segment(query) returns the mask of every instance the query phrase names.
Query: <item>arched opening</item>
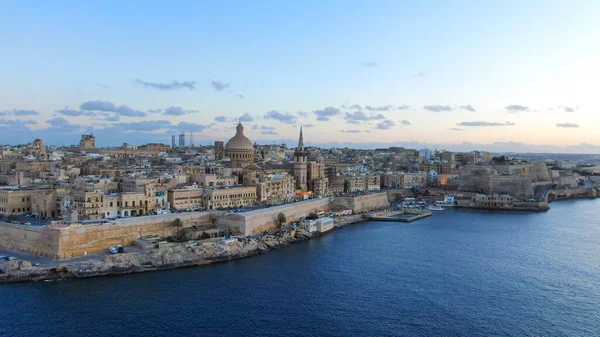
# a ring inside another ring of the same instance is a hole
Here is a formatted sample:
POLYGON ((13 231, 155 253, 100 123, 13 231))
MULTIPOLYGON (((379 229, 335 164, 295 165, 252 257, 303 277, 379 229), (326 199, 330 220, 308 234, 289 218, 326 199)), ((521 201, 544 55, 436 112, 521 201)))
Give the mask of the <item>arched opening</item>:
POLYGON ((131 210, 131 216, 136 216, 137 214, 136 210, 131 210))
POLYGON ((129 215, 129 211, 125 210, 123 214, 124 214, 125 217, 128 217, 129 215))

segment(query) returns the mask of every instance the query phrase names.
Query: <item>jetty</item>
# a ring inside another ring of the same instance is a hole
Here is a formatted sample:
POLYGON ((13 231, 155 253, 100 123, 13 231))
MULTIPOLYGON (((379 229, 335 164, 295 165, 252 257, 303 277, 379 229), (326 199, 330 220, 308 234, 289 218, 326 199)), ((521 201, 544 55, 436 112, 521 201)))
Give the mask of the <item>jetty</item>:
POLYGON ((374 213, 368 215, 368 220, 375 221, 381 221, 404 222, 410 222, 418 220, 432 215, 432 212, 428 210, 406 209, 391 211, 386 211, 374 213))

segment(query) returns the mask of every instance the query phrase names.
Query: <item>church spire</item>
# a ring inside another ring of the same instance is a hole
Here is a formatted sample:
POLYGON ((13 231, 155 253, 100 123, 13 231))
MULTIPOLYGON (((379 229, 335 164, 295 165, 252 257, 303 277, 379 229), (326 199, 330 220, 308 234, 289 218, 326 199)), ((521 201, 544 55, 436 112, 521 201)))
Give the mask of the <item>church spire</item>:
POLYGON ((301 126, 299 138, 298 147, 298 151, 302 151, 304 150, 303 137, 302 126, 301 126))

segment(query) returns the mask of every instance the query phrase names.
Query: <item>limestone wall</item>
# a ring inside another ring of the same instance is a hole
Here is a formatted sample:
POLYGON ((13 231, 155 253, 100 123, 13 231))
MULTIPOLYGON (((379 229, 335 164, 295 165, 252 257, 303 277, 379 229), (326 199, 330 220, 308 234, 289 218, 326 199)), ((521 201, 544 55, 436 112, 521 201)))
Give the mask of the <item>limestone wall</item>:
POLYGON ((5 249, 21 251, 41 256, 56 258, 58 255, 59 239, 58 230, 46 228, 36 228, 28 226, 11 224, 2 222, 0 225, 0 247, 5 249))
POLYGON ((534 195, 533 187, 531 177, 527 176, 489 176, 488 179, 489 184, 488 189, 484 188, 483 190, 485 194, 507 194, 519 198, 527 198, 534 195))
POLYGON ((354 213, 365 211, 388 206, 389 204, 388 197, 386 191, 381 193, 376 193, 358 196, 339 197, 335 197, 333 203, 333 208, 344 209, 352 209, 354 213))
POLYGON ((550 201, 571 199, 586 198, 595 198, 599 196, 596 190, 592 188, 576 188, 574 189, 552 190, 549 192, 548 199, 550 201))
POLYGON ((132 245, 134 240, 146 235, 171 236, 175 236, 178 229, 172 225, 173 221, 178 218, 182 221, 184 227, 189 227, 195 224, 199 223, 203 224, 211 222, 211 212, 187 212, 182 213, 130 218, 118 219, 109 223, 94 225, 74 225, 60 230, 59 254, 60 258, 67 258, 71 257, 82 256, 86 253, 91 254, 99 252, 105 252, 110 246, 114 246, 120 244, 126 246, 132 245))
POLYGON ((283 213, 286 217, 287 223, 304 218, 311 212, 325 210, 329 210, 330 204, 330 198, 323 198, 319 199, 314 199, 280 206, 261 209, 245 213, 236 213, 223 216, 218 218, 217 223, 219 227, 228 227, 242 235, 253 235, 273 229, 279 225, 277 219, 278 213, 283 213))
POLYGON ((61 259, 80 256, 107 251, 108 247, 120 244, 127 246, 132 244, 134 240, 146 235, 173 236, 177 234, 177 228, 172 225, 173 221, 178 218, 182 221, 184 228, 197 224, 212 224, 217 215, 212 212, 191 212, 183 213, 119 219, 105 224, 72 225, 64 228, 37 228, 0 222, 0 247, 12 250, 18 250, 37 255, 61 259))
POLYGON ((406 197, 414 195, 413 194, 413 192, 409 189, 388 189, 384 191, 388 194, 387 195, 388 201, 397 200, 401 200, 406 197))

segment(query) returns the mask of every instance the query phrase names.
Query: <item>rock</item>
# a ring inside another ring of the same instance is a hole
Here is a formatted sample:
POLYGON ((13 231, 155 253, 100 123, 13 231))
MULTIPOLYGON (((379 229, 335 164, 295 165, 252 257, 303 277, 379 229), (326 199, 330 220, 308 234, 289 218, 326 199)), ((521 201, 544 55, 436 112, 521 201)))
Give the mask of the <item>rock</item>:
POLYGON ((6 273, 20 269, 19 268, 19 266, 18 261, 14 260, 12 261, 8 261, 2 264, 0 264, 0 270, 4 273, 6 273))
POLYGON ((32 265, 30 261, 22 261, 20 264, 19 269, 22 270, 30 270, 32 269, 32 265))

